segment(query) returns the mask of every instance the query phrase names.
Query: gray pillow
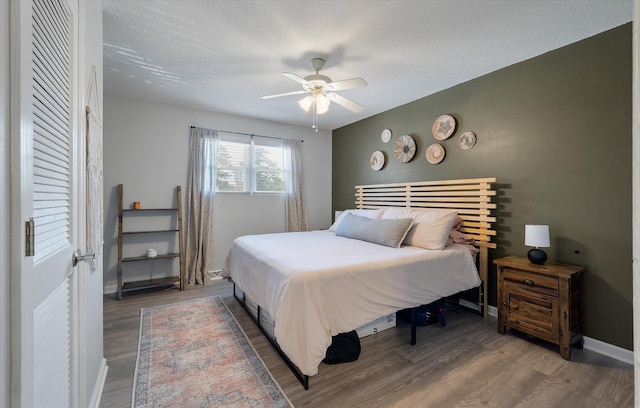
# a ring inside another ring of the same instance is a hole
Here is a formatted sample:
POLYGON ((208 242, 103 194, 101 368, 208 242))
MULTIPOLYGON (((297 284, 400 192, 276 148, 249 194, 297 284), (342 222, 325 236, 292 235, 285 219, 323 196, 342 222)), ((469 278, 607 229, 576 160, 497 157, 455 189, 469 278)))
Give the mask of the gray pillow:
POLYGON ((337 236, 361 240, 395 248, 399 248, 408 232, 412 226, 414 220, 410 218, 386 219, 372 219, 365 217, 359 216, 349 213, 343 218, 336 231, 337 236))

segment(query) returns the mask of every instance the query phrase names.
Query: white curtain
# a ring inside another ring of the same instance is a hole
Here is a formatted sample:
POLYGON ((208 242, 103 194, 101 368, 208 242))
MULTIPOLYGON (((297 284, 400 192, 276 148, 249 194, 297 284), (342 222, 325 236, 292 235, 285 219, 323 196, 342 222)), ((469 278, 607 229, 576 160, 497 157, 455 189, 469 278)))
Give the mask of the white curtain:
POLYGON ((209 280, 208 273, 212 268, 213 224, 214 184, 214 167, 218 137, 218 131, 200 128, 191 128, 190 137, 190 148, 188 169, 187 192, 186 237, 186 284, 207 284, 209 280))
POLYGON ((303 169, 302 160, 302 141, 298 140, 283 139, 283 147, 285 158, 284 163, 285 171, 286 196, 285 201, 286 221, 285 230, 288 232, 303 231, 308 231, 308 226, 307 211, 304 196, 303 169))

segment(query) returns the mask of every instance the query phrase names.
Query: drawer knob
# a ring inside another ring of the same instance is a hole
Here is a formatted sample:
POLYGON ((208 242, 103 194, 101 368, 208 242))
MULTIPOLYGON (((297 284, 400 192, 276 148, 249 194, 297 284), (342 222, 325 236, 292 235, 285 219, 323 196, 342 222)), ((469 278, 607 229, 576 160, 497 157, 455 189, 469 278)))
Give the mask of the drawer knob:
POLYGON ((525 278, 524 283, 525 285, 530 286, 534 286, 534 282, 532 280, 526 279, 525 278))

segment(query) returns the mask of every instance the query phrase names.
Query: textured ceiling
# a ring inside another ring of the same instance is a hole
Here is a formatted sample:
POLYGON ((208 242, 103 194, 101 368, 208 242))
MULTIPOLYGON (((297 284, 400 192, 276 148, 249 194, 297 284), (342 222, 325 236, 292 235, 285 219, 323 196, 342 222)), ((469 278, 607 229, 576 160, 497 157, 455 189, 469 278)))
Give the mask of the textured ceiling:
POLYGON ((476 0, 362 1, 356 0, 254 1, 196 1, 102 0, 104 7, 104 85, 106 93, 139 99, 159 101, 286 123, 310 126, 312 119, 297 106, 300 95, 264 100, 260 96, 299 90, 299 84, 281 75, 283 71, 295 73, 303 77, 312 73, 310 60, 316 56, 327 60, 323 73, 335 81, 362 76, 369 87, 340 91, 342 95, 364 105, 364 110, 356 114, 333 103, 326 114, 319 116, 319 128, 331 130, 346 125, 496 70, 632 21, 633 0, 503 0, 476 0))

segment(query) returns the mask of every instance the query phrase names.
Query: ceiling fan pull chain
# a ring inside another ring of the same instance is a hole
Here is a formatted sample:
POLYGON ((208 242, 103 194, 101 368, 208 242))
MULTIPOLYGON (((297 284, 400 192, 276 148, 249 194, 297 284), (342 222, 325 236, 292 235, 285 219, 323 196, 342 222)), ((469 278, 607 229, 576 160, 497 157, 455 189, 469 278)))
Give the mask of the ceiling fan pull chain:
POLYGON ((317 102, 315 99, 313 102, 313 124, 312 128, 314 128, 316 132, 318 132, 317 121, 317 102))

